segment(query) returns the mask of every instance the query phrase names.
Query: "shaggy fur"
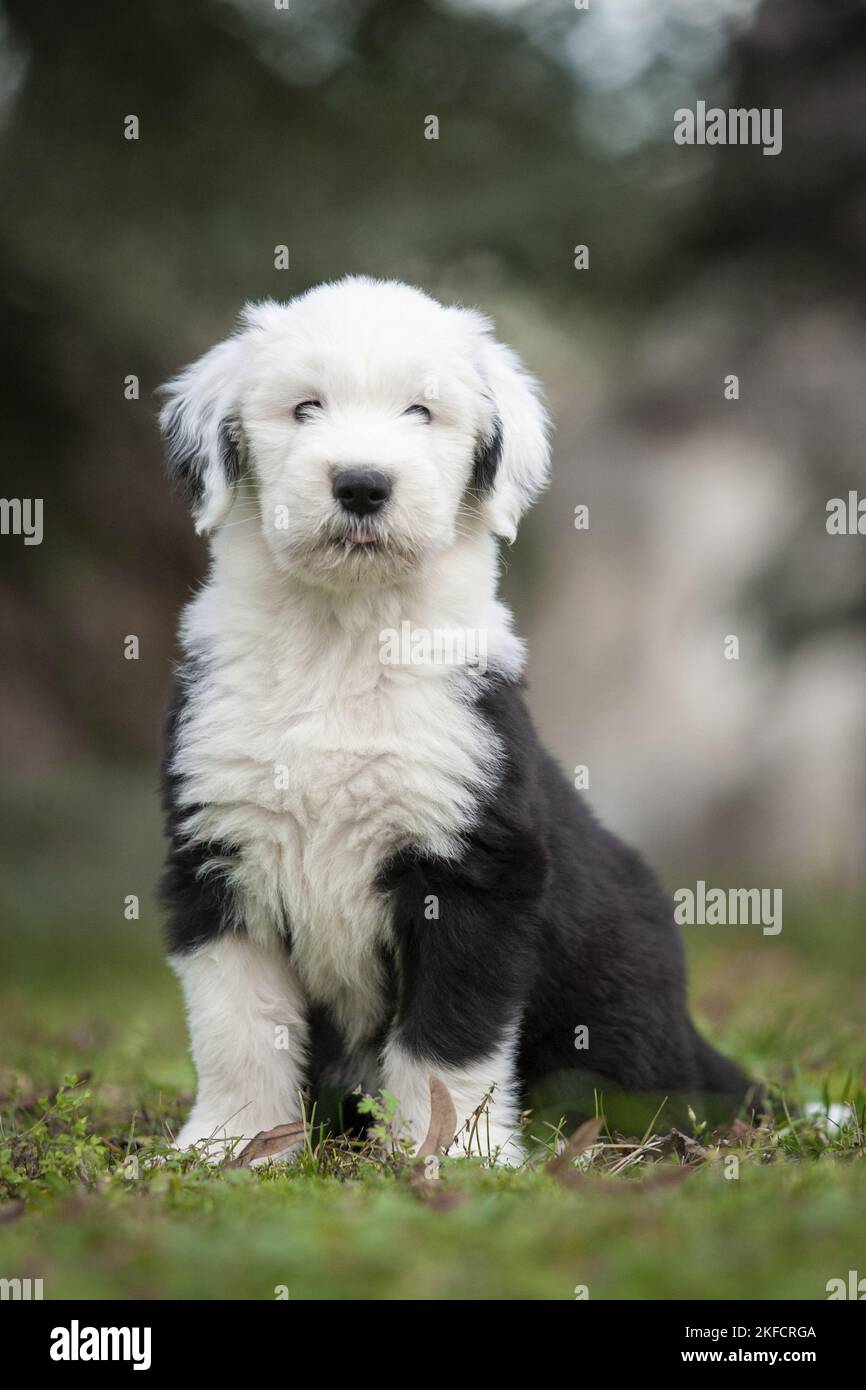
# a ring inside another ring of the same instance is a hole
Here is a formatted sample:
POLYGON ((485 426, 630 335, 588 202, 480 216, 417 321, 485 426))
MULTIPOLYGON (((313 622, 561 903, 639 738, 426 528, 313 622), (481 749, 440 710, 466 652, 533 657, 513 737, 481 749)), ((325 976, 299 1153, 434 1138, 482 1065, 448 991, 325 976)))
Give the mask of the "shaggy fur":
POLYGON ((165 785, 170 851, 164 885, 171 959, 184 990, 200 1091, 178 1144, 229 1141, 298 1117, 305 1092, 336 1116, 354 1092, 386 1090, 396 1097, 400 1124, 417 1141, 429 1123, 429 1075, 439 1074, 454 1096, 465 1150, 465 1122, 488 1096, 482 1146, 505 1162, 520 1158, 519 1113, 573 1121, 603 1105, 625 1125, 663 1100, 736 1107, 746 1093, 746 1079, 699 1038, 687 1015, 681 950, 669 903, 640 859, 599 825, 537 741, 520 689, 524 650, 497 595, 497 538, 514 539, 520 517, 547 481, 547 424, 535 384, 479 313, 440 305, 403 284, 349 278, 283 305, 269 302, 247 309, 239 331, 169 384, 162 418, 172 471, 192 502, 198 530, 210 534, 212 568, 181 622, 183 656, 168 730, 165 785), (461 650, 395 664, 383 656, 383 638, 408 624, 411 633, 478 635, 461 650), (588 1028, 588 1048, 574 1046, 580 1026, 588 1028))

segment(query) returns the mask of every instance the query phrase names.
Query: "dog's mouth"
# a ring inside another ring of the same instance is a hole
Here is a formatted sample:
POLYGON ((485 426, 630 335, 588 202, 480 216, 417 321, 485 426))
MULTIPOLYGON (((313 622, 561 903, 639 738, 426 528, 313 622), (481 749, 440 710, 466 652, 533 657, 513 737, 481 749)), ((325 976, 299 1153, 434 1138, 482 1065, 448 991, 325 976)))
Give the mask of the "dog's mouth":
POLYGON ((310 574, 347 576, 354 582, 369 577, 373 582, 405 574, 415 569, 423 557, 416 543, 376 520, 352 518, 334 518, 316 534, 292 548, 293 563, 310 574))
POLYGON ((328 545, 332 548, 349 552, 374 554, 386 549, 386 539, 382 532, 373 526, 358 524, 334 532, 328 538, 328 545))

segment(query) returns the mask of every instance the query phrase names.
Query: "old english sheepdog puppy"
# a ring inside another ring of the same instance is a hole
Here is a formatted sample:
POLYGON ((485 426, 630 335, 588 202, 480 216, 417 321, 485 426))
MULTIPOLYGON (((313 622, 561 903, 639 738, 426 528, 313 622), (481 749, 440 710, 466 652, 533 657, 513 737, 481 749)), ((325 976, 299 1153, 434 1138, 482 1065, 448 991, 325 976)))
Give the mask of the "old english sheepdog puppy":
POLYGON ((396 1099, 395 1124, 416 1142, 429 1127, 431 1074, 446 1083, 458 1111, 454 1152, 465 1151, 472 1113, 484 1106, 473 1143, 502 1162, 521 1158, 520 1112, 578 1119, 602 1104, 629 1125, 629 1106, 715 1096, 733 1111, 748 1091, 744 1076, 700 1039, 687 1013, 681 949, 669 901, 639 857, 599 825, 536 738, 522 692, 523 647, 497 594, 499 538, 514 542, 520 518, 545 485, 549 455, 547 420, 536 384, 478 311, 441 304, 402 283, 350 277, 284 302, 247 307, 237 331, 169 383, 161 418, 171 473, 183 486, 212 553, 209 575, 182 615, 180 665, 168 729, 164 780, 170 847, 164 886, 171 962, 184 991, 199 1093, 177 1143, 214 1150, 298 1117, 315 1098, 319 1118, 345 1125, 353 1094, 387 1092, 396 1099))

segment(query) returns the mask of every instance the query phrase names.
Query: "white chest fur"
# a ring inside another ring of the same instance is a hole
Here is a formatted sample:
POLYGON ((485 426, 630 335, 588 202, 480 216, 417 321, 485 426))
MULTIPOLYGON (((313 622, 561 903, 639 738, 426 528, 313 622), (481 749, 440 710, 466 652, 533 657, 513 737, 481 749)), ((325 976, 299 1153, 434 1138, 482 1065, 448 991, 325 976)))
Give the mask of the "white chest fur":
POLYGON ((272 940, 275 931, 291 934, 293 961, 311 998, 330 1004, 352 1041, 370 1035, 382 1021, 381 952, 391 933, 391 908, 376 879, 385 858, 409 844, 441 856, 454 854, 477 809, 479 795, 497 773, 497 741, 466 699, 467 674, 437 666, 392 667, 380 662, 379 625, 372 614, 352 627, 298 610, 268 615, 266 603, 225 627, 225 592, 218 604, 213 580, 188 609, 185 625, 186 647, 204 656, 179 734, 174 770, 182 776, 182 799, 192 809, 187 829, 197 839, 234 847, 230 876, 244 924, 253 939, 272 940), (222 623, 212 623, 219 605, 222 623))

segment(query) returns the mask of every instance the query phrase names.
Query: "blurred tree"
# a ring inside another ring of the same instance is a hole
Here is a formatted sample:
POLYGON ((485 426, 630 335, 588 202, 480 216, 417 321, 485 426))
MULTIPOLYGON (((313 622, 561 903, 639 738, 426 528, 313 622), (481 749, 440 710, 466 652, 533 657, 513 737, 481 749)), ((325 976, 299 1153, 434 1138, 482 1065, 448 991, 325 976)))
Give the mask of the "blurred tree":
MULTIPOLYGON (((644 430, 711 410, 695 382, 713 378, 732 351, 746 365, 767 352, 774 330, 803 296, 862 318, 864 87, 865 12, 854 0, 769 0, 731 49, 723 0, 697 15, 663 2, 621 24, 614 7, 583 14, 552 0, 502 10, 458 0, 293 0, 289 11, 251 0, 152 0, 132 8, 107 0, 5 0, 0 14, 7 41, 0 74, 0 244, 6 494, 44 497, 46 535, 42 547, 1 546, 0 632, 15 661, 0 701, 0 743, 13 766, 95 753, 114 760, 153 755, 171 652, 175 612, 204 554, 161 479, 152 390, 176 368, 226 332, 244 299, 289 296, 320 280, 351 272, 399 276, 491 308, 522 292, 567 334, 588 312, 615 324, 685 303, 691 316, 727 309, 723 332, 667 378, 637 370, 627 409, 644 430), (783 157, 708 161, 706 151, 673 148, 671 110, 697 94, 786 109, 783 157), (122 638, 132 631, 142 638, 141 662, 122 661, 122 638), (576 243, 591 246, 591 275, 571 267, 576 243), (274 268, 274 246, 290 248, 290 270, 274 268), (140 378, 140 400, 123 398, 127 374, 140 378), (140 139, 123 138, 128 115, 139 117, 140 139), (439 118, 439 140, 425 140, 425 119, 439 118)), ((819 380, 812 391, 779 390, 777 374, 761 383, 761 421, 787 419, 782 445, 797 448, 820 506, 828 461, 842 489, 850 476, 855 408, 866 395, 819 380)), ((781 634, 844 612, 837 588, 814 611, 799 601, 786 556, 771 554, 756 597, 781 634)), ((863 622, 864 591, 846 599, 845 617, 863 622)))
MULTIPOLYGON (((12 764, 95 752, 117 760, 153 750, 173 637, 174 613, 200 556, 160 477, 152 392, 171 372, 226 331, 244 300, 265 295, 288 296, 321 279, 355 271, 400 276, 476 300, 481 286, 522 280, 553 305, 561 295, 576 238, 604 245, 606 228, 618 217, 616 180, 604 179, 577 135, 574 76, 528 39, 518 21, 405 0, 297 2, 286 12, 267 6, 153 0, 132 10, 111 0, 5 1, 7 114, 0 138, 0 174, 7 192, 0 209, 5 357, 3 383, 9 494, 44 498, 47 530, 42 548, 3 545, 2 637, 16 653, 12 680, 0 702, 0 735, 12 764), (133 673, 121 659, 121 638, 130 631, 142 638, 142 658, 133 673), (141 378, 140 400, 124 400, 123 381, 130 372, 141 378), (291 270, 274 269, 274 246, 289 245, 291 270), (439 116, 439 141, 424 139, 425 117, 439 116), (128 115, 139 118, 139 139, 123 138, 128 115)), ((600 258, 591 293, 621 282, 630 261, 600 258)))

